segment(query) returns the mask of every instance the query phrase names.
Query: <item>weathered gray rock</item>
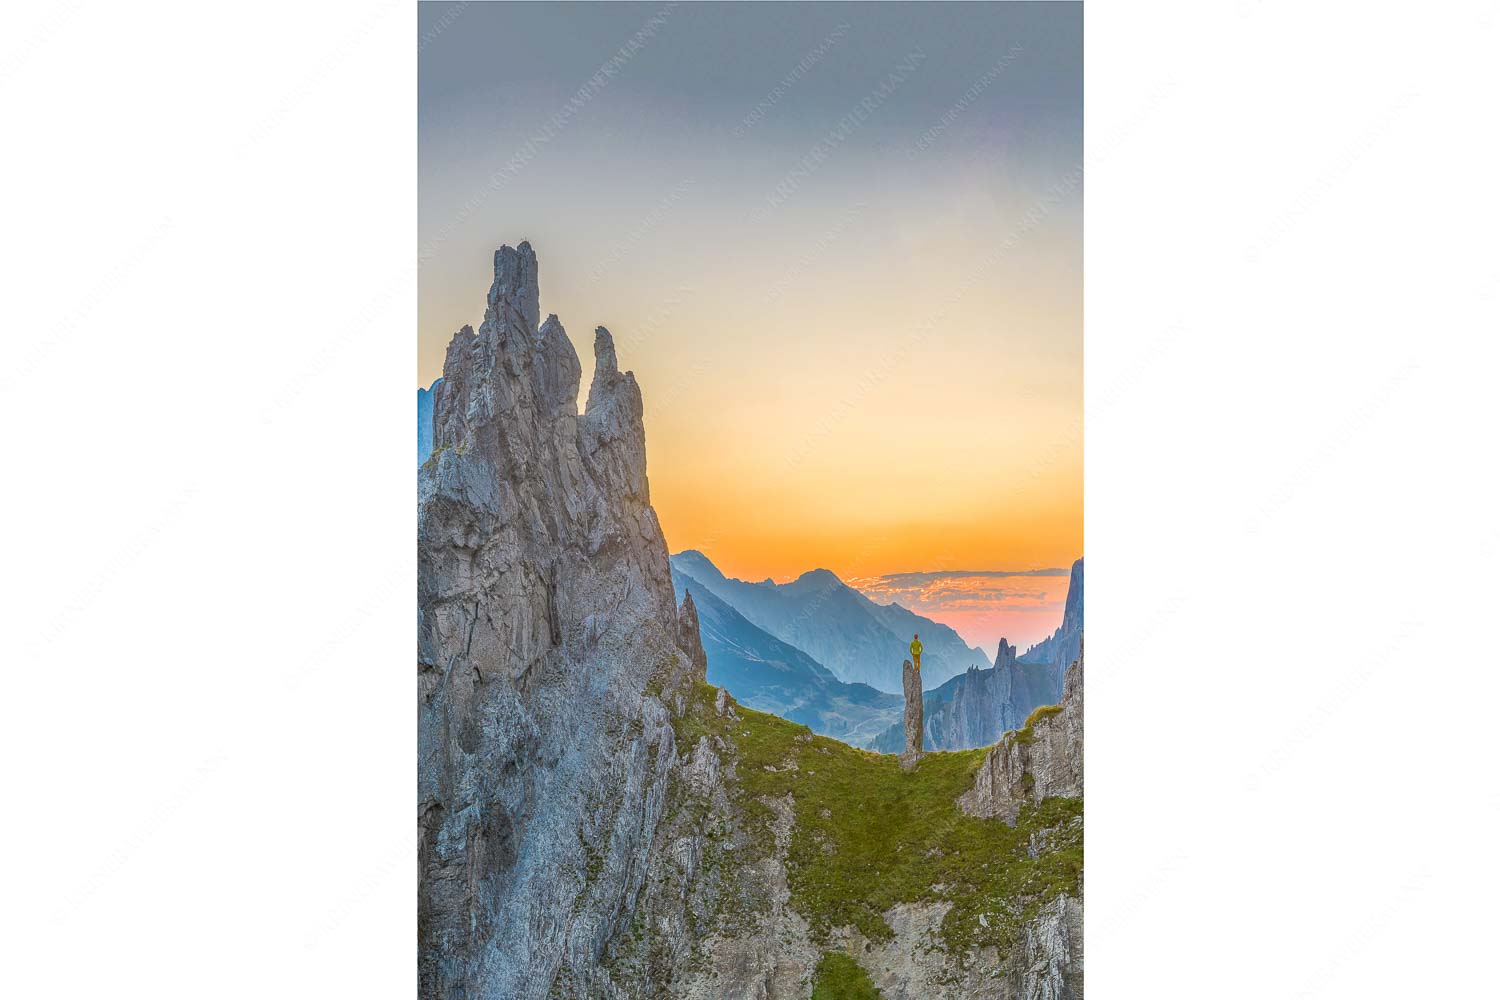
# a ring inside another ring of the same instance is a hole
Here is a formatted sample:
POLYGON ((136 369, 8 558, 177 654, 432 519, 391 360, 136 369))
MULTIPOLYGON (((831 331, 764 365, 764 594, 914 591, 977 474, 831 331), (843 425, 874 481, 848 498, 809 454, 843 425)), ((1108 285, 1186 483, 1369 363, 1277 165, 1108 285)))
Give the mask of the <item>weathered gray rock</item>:
POLYGON ((998 669, 1012 668, 1016 665, 1017 652, 1016 647, 1010 644, 1003 636, 999 641, 995 661, 993 666, 998 669))
POLYGON ((1067 672, 1063 698, 1056 711, 1037 710, 1040 715, 1026 728, 1006 733, 985 758, 977 772, 973 786, 957 800, 960 808, 970 815, 1000 819, 1013 825, 1022 805, 1054 796, 1075 797, 1083 796, 1083 694, 1084 660, 1080 641, 1080 656, 1067 672))
POLYGON ((430 455, 433 447, 433 404, 435 391, 440 379, 427 389, 417 388, 418 430, 418 466, 422 465, 430 455))
MULTIPOLYGON (((971 788, 956 801, 964 813, 1015 824, 1022 806, 1055 796, 1076 797, 1083 796, 1084 682, 1083 640, 1079 635, 1079 656, 1067 671, 1063 697, 1057 711, 1034 717, 1026 729, 1006 733, 982 762, 971 788)), ((1023 1000, 1080 1000, 1084 995, 1083 906, 1081 881, 1078 898, 1065 894, 1048 903, 1025 928, 1022 941, 1012 955, 1005 997, 1023 1000)), ((1027 852, 1033 856, 1049 847, 1034 836, 1027 852)))
MULTIPOLYGON (((898 903, 882 914, 893 935, 873 941, 852 925, 833 927, 821 941, 792 903, 787 862, 800 806, 793 795, 757 800, 772 814, 770 851, 760 821, 747 822, 737 787, 742 762, 734 746, 701 737, 668 797, 667 818, 658 829, 657 849, 628 931, 611 940, 604 963, 609 988, 600 996, 748 1000, 806 1000, 821 953, 839 950, 860 964, 886 997, 916 1000, 1033 1000, 1082 996, 1081 962, 1081 910, 1072 896, 1055 897, 1021 926, 1014 946, 1003 952, 988 943, 950 952, 942 927, 952 901, 932 899, 898 903), (1061 984, 1075 992, 1058 992, 1061 984)), ((1050 834, 1066 835, 1063 827, 1037 833, 1033 847, 1038 853, 1053 849, 1050 834)), ((715 712, 733 713, 733 701, 720 689, 715 696, 715 712)))
POLYGON ((1064 895, 1045 905, 1035 919, 1025 927, 1007 984, 1011 991, 1005 996, 1019 1000, 1082 1000, 1084 993, 1083 906, 1082 899, 1064 895))
POLYGON ((680 763, 665 699, 700 669, 675 643, 681 633, 669 579, 666 544, 649 503, 640 394, 631 373, 619 373, 607 331, 595 337, 599 367, 583 417, 576 408, 581 366, 556 316, 539 326, 537 259, 524 243, 498 250, 483 325, 454 335, 434 397, 432 457, 419 472, 418 552, 419 894, 419 990, 424 997, 543 997, 560 981, 581 995, 595 994, 598 957, 644 879, 668 784, 680 763))
POLYGON ((689 591, 684 597, 679 609, 677 618, 678 624, 677 645, 688 655, 699 671, 706 673, 707 667, 707 657, 701 638, 699 618, 692 595, 689 591))
POLYGON ((921 676, 910 660, 903 661, 903 686, 905 701, 903 720, 905 738, 903 752, 903 766, 911 766, 920 758, 923 747, 923 702, 921 676))

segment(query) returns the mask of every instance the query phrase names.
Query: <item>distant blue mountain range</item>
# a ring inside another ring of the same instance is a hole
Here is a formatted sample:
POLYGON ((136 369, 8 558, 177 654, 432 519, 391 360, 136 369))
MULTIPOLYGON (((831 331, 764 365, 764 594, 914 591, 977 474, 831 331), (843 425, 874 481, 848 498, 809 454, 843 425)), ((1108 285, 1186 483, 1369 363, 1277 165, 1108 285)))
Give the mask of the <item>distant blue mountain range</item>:
MULTIPOLYGON (((904 660, 906 641, 886 624, 892 606, 875 605, 824 570, 813 571, 788 584, 752 583, 725 578, 701 552, 685 551, 670 558, 678 601, 690 589, 699 612, 701 637, 708 657, 708 679, 751 707, 805 723, 817 732, 882 752, 900 752, 904 741, 900 697, 862 683, 840 680, 824 658, 847 665, 868 658, 904 660)), ((1061 626, 1049 637, 1018 657, 1016 648, 1002 638, 993 661, 976 650, 969 650, 952 634, 963 655, 972 652, 978 663, 928 689, 924 695, 924 746, 930 750, 957 750, 993 744, 1006 730, 1019 728, 1034 708, 1059 701, 1065 667, 1078 657, 1083 627, 1083 560, 1074 563, 1061 626)), ((923 676, 930 683, 931 647, 942 642, 942 626, 896 607, 901 630, 920 631, 924 641, 923 676)))
POLYGON ((879 605, 825 569, 813 570, 784 585, 769 580, 753 583, 725 577, 701 551, 687 550, 671 557, 672 570, 692 577, 760 629, 803 651, 845 683, 864 683, 883 691, 900 692, 902 667, 913 633, 919 633, 923 644, 922 669, 924 684, 933 687, 973 666, 990 663, 984 651, 968 646, 953 629, 894 604, 879 605))
POLYGON ((807 725, 815 732, 865 747, 900 717, 902 696, 879 691, 863 683, 846 684, 806 653, 754 625, 706 586, 674 566, 672 576, 678 602, 690 591, 698 613, 700 635, 707 657, 707 681, 728 690, 741 704, 807 725))

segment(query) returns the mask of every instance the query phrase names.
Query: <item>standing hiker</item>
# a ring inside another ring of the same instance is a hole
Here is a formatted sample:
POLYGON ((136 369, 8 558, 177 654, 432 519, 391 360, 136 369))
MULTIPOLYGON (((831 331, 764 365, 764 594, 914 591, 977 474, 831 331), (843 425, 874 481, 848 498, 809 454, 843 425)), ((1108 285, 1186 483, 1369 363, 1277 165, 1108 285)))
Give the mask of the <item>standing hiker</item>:
POLYGON ((909 647, 912 657, 914 668, 919 671, 920 669, 920 658, 922 650, 922 645, 917 634, 914 633, 913 639, 909 647))

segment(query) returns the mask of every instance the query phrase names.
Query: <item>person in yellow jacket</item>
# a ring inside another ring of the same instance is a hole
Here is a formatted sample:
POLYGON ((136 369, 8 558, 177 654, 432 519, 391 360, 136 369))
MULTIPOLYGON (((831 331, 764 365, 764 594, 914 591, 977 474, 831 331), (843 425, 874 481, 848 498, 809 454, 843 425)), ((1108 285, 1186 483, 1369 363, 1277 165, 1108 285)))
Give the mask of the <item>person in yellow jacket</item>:
POLYGON ((922 649, 922 645, 917 634, 914 634, 913 639, 909 647, 912 657, 914 669, 920 671, 920 660, 922 649))

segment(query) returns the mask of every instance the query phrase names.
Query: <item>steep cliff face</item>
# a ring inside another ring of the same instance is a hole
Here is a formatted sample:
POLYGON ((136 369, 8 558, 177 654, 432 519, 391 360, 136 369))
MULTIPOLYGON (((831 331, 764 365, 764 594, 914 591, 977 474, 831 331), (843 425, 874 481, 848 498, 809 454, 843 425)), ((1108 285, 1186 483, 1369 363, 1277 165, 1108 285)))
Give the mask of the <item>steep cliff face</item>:
POLYGON ((1029 648, 1020 658, 1023 663, 1050 666, 1053 675, 1055 687, 1060 690, 1063 684, 1065 672, 1079 655, 1084 625, 1084 560, 1080 557, 1072 566, 1062 622, 1053 635, 1029 648))
MULTIPOLYGON (((972 668, 924 695, 924 726, 926 747, 933 750, 959 750, 991 745, 1006 731, 1018 728, 1033 708, 1058 701, 1059 689, 1051 683, 1050 666, 1018 663, 1014 646, 1001 638, 993 668, 972 668)), ((892 725, 873 742, 872 748, 880 752, 900 753, 905 741, 900 725, 892 725)))
POLYGON ((969 815, 998 818, 1012 824, 1023 806, 1056 796, 1083 797, 1083 694, 1084 660, 1080 643, 1080 654, 1067 673, 1062 703, 1036 709, 1020 730, 1007 732, 987 754, 976 775, 973 787, 959 800, 959 807, 969 815))
POLYGON ((596 958, 641 884, 676 754, 666 701, 675 687, 690 683, 701 650, 682 652, 664 540, 648 498, 640 392, 631 373, 620 373, 608 331, 595 333, 596 372, 584 414, 576 412, 581 365, 556 316, 539 323, 537 258, 527 243, 497 250, 483 324, 454 335, 434 398, 432 455, 419 471, 418 553, 419 901, 420 984, 423 997, 541 997, 563 981, 580 996, 595 992, 596 958))
MULTIPOLYGON (((1078 658, 1067 671, 1063 699, 1059 705, 1036 709, 1021 730, 1009 732, 986 754, 970 788, 956 801, 960 810, 968 815, 1012 825, 1022 822, 1027 811, 1049 801, 1082 800, 1084 779, 1083 746, 1084 733, 1083 702, 1084 661, 1080 636, 1078 658)), ((1083 883, 1081 871, 1075 891, 1057 897, 1029 927, 1019 945, 1016 963, 1011 972, 1019 995, 1029 997, 1060 998, 1083 997, 1083 883)), ((1047 850, 1046 838, 1057 834, 1049 832, 1038 849, 1047 850)))

